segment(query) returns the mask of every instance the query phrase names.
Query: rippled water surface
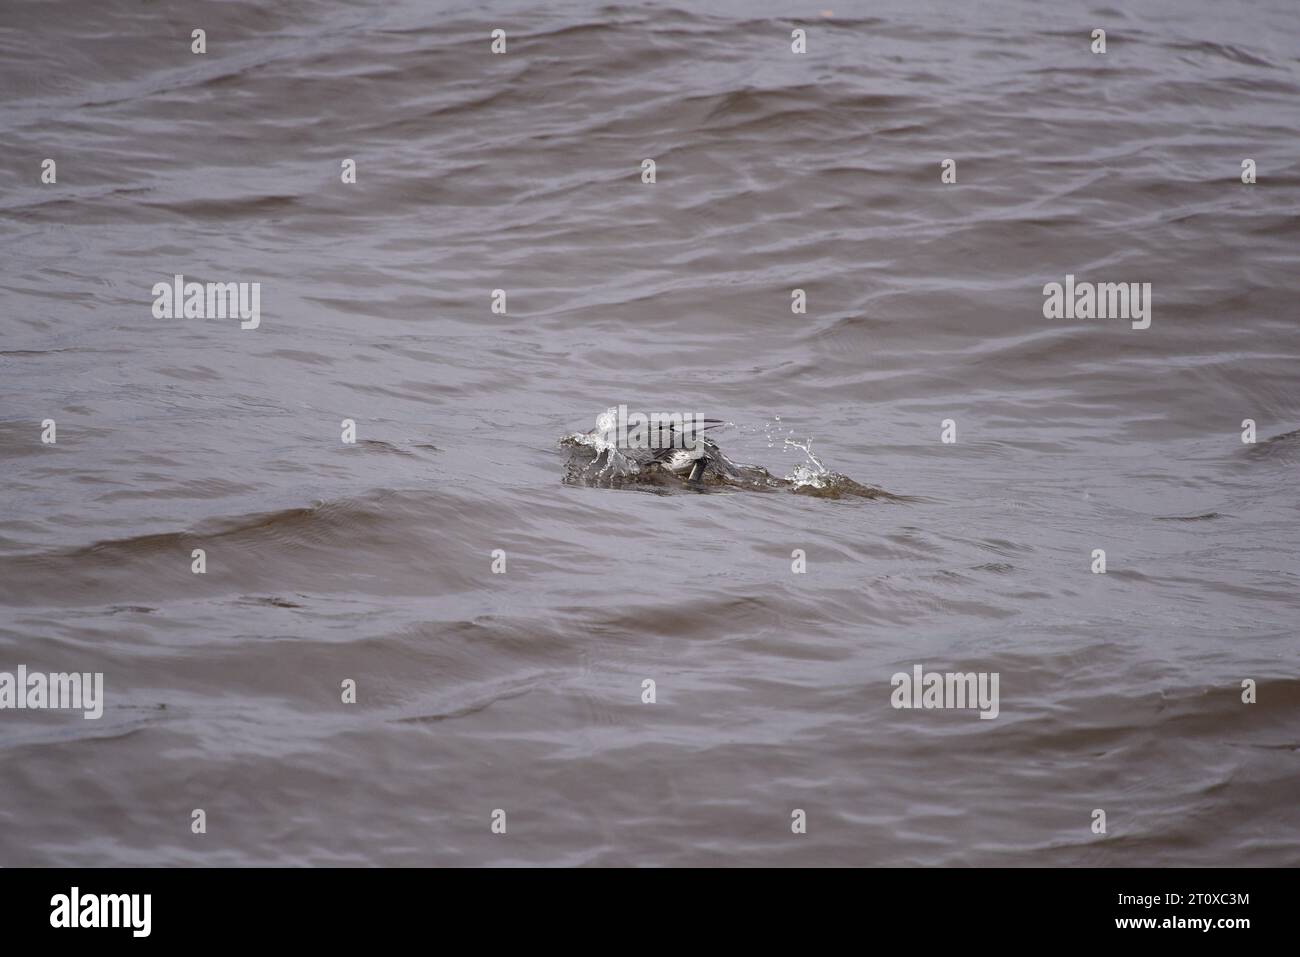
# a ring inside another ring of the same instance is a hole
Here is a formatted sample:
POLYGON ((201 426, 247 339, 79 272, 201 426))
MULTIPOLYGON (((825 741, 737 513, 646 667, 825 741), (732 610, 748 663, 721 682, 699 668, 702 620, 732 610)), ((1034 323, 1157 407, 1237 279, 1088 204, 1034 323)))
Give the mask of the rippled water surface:
POLYGON ((645 6, 306 2, 165 4, 138 0, 2 1, 0 21, 0 668, 105 673, 105 716, 0 711, 0 864, 1300 865, 1300 717, 1297 480, 1300 467, 1300 134, 1300 9, 1293 2, 961 3, 645 6), (764 490, 573 481, 563 440, 615 405, 720 417, 719 448, 799 487, 764 490), (917 666, 1000 674, 1000 714, 891 708, 891 675, 917 666), (192 280, 261 282, 261 322, 154 318, 152 286, 179 273, 192 280), (1043 286, 1066 278, 1152 283, 1152 322, 1043 318, 1043 286), (816 494, 826 475, 903 498, 816 494), (507 31, 507 54, 489 51, 491 29, 507 31), (192 809, 206 809, 208 833, 191 834, 192 809), (508 834, 490 833, 493 809, 507 811, 508 834), (193 28, 206 29, 207 54, 190 53, 193 28), (1258 184, 1241 184, 1242 159, 1257 162, 1258 184), (1107 30, 1107 53, 1089 51, 1092 29, 1107 30), (957 160, 957 184, 939 181, 943 159, 957 160), (57 183, 39 181, 44 158, 57 160, 57 183), (807 834, 791 834, 793 809, 807 811, 807 834), (791 53, 793 29, 806 29, 808 53, 791 53))

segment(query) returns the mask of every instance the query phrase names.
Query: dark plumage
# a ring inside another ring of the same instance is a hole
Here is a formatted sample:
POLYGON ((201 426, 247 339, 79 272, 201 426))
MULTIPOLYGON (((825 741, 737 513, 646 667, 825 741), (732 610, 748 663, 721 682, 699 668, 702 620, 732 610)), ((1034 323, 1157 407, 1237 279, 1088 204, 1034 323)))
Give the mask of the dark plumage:
POLYGON ((721 455, 717 445, 700 433, 723 424, 720 419, 704 419, 697 422, 689 421, 679 430, 672 424, 650 431, 646 448, 618 446, 620 452, 643 468, 660 468, 678 475, 686 475, 688 481, 699 481, 721 455))

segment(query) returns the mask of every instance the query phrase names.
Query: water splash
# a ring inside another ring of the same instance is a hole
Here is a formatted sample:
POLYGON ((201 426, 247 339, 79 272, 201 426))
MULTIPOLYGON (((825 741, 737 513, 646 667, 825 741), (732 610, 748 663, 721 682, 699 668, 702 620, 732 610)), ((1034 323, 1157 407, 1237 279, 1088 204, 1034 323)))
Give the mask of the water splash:
POLYGON ((571 459, 571 472, 575 465, 583 472, 582 477, 590 484, 599 484, 640 474, 640 469, 637 463, 621 451, 617 444, 617 407, 611 407, 597 416, 595 429, 585 433, 579 432, 570 433, 561 439, 561 445, 571 448, 581 447, 590 450, 590 457, 587 461, 578 463, 571 459))
POLYGON ((801 451, 805 458, 784 478, 776 478, 763 467, 732 462, 715 443, 710 442, 710 464, 702 480, 692 483, 656 468, 643 468, 617 444, 617 410, 616 406, 597 416, 596 427, 590 431, 569 433, 559 443, 570 452, 564 478, 565 484, 610 488, 630 488, 666 493, 675 490, 703 491, 707 490, 790 491, 796 494, 833 499, 852 497, 872 499, 903 500, 882 489, 861 484, 826 468, 813 450, 811 437, 801 440, 793 438, 794 429, 786 429, 784 435, 774 434, 780 426, 780 416, 759 427, 738 425, 730 421, 724 424, 744 434, 765 433, 770 449, 780 437, 783 445, 801 451))
POLYGON ((796 490, 802 487, 825 488, 835 475, 824 466, 812 451, 812 438, 810 437, 802 443, 787 437, 784 441, 785 446, 801 450, 807 458, 807 462, 797 464, 785 480, 791 483, 796 490))

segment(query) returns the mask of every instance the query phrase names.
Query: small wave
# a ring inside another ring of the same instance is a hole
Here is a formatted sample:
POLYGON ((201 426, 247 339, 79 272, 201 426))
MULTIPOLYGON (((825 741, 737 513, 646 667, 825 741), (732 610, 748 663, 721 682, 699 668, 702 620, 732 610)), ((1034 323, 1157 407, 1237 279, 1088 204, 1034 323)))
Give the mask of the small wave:
POLYGON ((1245 454, 1255 459, 1277 456, 1288 458, 1300 452, 1300 430, 1294 430, 1289 432, 1281 434, 1262 440, 1255 444, 1246 446, 1245 454))

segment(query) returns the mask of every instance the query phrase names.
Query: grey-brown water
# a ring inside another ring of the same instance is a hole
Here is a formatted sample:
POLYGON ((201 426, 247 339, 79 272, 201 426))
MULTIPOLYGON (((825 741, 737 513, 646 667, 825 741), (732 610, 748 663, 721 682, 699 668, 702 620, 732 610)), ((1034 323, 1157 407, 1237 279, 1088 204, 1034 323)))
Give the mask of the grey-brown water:
POLYGON ((0 864, 1194 865, 1300 864, 1300 679, 1297 674, 1300 184, 1300 9, 1290 0, 1089 5, 1060 2, 647 6, 302 2, 206 3, 0 2, 0 671, 103 672, 104 715, 0 710, 0 864), (657 486, 644 490, 567 481, 563 440, 617 404, 723 418, 718 447, 797 486, 831 473, 908 499, 657 486), (1000 713, 893 708, 891 676, 914 669, 999 674, 1000 713), (1044 285, 1076 281, 1151 283, 1151 321, 1044 317, 1044 285), (153 287, 186 281, 261 283, 258 328, 227 318, 155 318, 153 287))

